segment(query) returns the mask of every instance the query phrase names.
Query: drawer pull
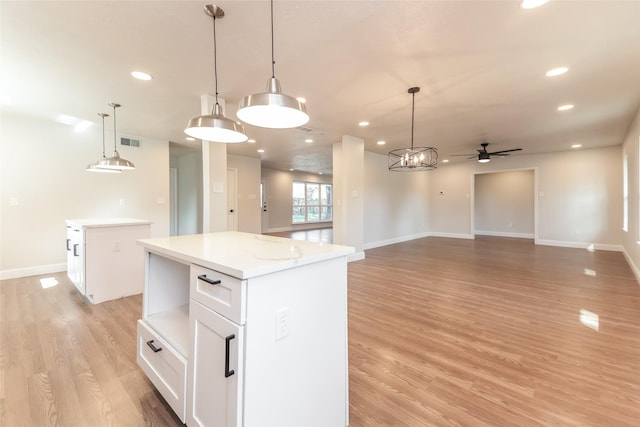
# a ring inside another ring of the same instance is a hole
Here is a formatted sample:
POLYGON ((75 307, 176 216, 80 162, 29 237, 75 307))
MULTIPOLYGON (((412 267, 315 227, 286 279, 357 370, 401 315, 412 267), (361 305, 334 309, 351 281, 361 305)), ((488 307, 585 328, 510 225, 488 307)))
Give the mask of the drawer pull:
POLYGON ((70 245, 70 243, 71 239, 66 239, 66 250, 69 251, 71 250, 70 245))
POLYGON ((149 342, 148 340, 146 344, 151 348, 154 353, 160 352, 162 349, 162 347, 157 347, 153 344, 154 342, 154 340, 150 340, 149 342))
POLYGON ((235 334, 234 334, 227 336, 225 339, 225 378, 227 378, 235 374, 234 370, 229 370, 230 345, 230 341, 235 338, 235 334))
POLYGON ((73 247, 73 255, 75 256, 79 256, 79 254, 78 250, 79 244, 74 244, 73 247))
POLYGON ((207 278, 205 274, 198 276, 198 279, 203 281, 211 285, 217 285, 221 283, 221 280, 214 280, 207 278))

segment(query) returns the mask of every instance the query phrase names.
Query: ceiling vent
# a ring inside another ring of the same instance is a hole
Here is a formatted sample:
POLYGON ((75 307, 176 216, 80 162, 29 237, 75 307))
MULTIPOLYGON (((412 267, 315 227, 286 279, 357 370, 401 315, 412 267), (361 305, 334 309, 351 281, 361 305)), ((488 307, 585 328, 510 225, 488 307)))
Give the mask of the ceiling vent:
POLYGON ((121 137, 121 145, 125 146, 136 147, 140 147, 140 142, 142 142, 138 139, 129 138, 125 137, 121 137))

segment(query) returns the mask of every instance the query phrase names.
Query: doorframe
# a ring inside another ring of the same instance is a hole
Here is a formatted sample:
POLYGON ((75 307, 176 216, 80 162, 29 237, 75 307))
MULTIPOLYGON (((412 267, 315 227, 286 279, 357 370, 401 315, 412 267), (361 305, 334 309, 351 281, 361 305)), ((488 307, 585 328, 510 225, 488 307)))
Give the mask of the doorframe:
POLYGON ((238 186, 238 168, 227 168, 227 181, 226 185, 227 195, 227 231, 238 231, 239 227, 239 219, 238 186), (232 215, 233 224, 229 224, 229 209, 231 208, 235 209, 232 215), (234 206, 230 207, 228 202, 230 198, 234 201, 234 206), (233 186, 230 185, 229 179, 230 173, 233 179, 233 186))
POLYGON ((260 198, 261 220, 261 233, 267 233, 269 229, 268 218, 269 220, 269 204, 268 200, 269 196, 268 186, 268 182, 266 178, 261 178, 260 198), (266 202, 266 214, 264 210, 265 206, 266 202))
POLYGON ((538 167, 525 167, 521 168, 517 168, 485 171, 475 171, 471 173, 470 180, 471 180, 470 187, 471 191, 469 196, 470 204, 470 236, 473 240, 476 237, 475 232, 475 179, 476 175, 496 173, 520 171, 533 171, 533 193, 534 215, 534 243, 538 245, 538 229, 539 217, 538 219, 539 209, 538 207, 540 194, 538 190, 538 167))

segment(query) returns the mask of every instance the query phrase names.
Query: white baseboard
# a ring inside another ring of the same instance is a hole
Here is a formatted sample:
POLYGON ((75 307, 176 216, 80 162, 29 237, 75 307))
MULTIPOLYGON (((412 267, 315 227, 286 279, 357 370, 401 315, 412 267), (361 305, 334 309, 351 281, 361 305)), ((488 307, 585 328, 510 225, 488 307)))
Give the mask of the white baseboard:
POLYGON ((451 233, 431 232, 427 234, 432 237, 454 238, 461 239, 474 239, 474 235, 473 234, 451 233))
POLYGON ((347 262, 350 262, 357 261, 365 259, 365 252, 363 251, 359 251, 347 256, 347 262))
POLYGON ((316 229, 332 228, 334 224, 330 223, 315 223, 313 224, 306 224, 294 226, 277 228, 271 228, 267 229, 266 233, 290 232, 301 231, 316 229))
POLYGON ((599 250, 619 252, 625 251, 622 245, 603 244, 598 243, 580 242, 563 241, 547 240, 536 239, 534 244, 540 245, 553 246, 574 248, 594 250, 599 250))
POLYGON ((3 270, 0 271, 0 280, 4 280, 39 275, 55 273, 61 272, 67 270, 67 263, 62 263, 60 264, 54 264, 39 266, 35 266, 15 269, 3 270))
POLYGON ((500 237, 519 238, 532 239, 536 236, 532 233, 519 233, 507 232, 485 231, 475 231, 475 235, 500 237))
POLYGON ((365 250, 371 249, 375 248, 404 242, 421 238, 427 237, 431 234, 427 233, 420 233, 417 234, 388 239, 374 242, 366 243, 363 246, 365 250))
POLYGON ((635 264, 632 259, 629 255, 625 248, 623 248, 623 254, 635 277, 638 283, 640 284, 640 270, 635 264))

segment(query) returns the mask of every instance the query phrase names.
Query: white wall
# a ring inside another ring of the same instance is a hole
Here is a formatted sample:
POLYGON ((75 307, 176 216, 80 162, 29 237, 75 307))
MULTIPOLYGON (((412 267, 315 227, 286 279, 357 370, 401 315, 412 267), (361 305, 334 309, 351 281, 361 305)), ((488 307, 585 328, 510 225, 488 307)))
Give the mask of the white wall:
POLYGON ((293 181, 313 182, 322 183, 332 183, 332 177, 325 175, 318 175, 299 172, 288 172, 272 169, 262 168, 262 178, 266 180, 268 196, 268 228, 267 232, 274 232, 326 227, 331 227, 332 223, 322 223, 295 225, 291 224, 293 207, 292 200, 292 187, 293 181))
POLYGON ((534 238, 534 171, 530 169, 512 171, 476 174, 474 189, 474 205, 475 209, 474 226, 476 235, 488 235, 510 237, 519 237, 534 238))
POLYGON ((227 155, 227 168, 237 169, 237 189, 238 231, 261 234, 261 215, 262 209, 260 203, 261 165, 260 159, 231 155, 227 155))
POLYGON ((640 244, 637 242, 640 241, 640 176, 640 167, 639 162, 640 154, 639 150, 640 142, 640 110, 639 110, 624 140, 622 151, 619 158, 620 168, 620 179, 622 179, 622 164, 624 155, 628 155, 628 179, 629 185, 628 192, 629 196, 628 201, 629 208, 628 215, 628 231, 622 231, 622 242, 627 259, 633 270, 638 280, 640 281, 640 244))
POLYGON ((392 172, 388 170, 388 161, 387 156, 365 151, 364 156, 364 237, 365 249, 425 236, 429 229, 428 210, 428 185, 432 171, 416 172, 392 172))
POLYGON ((474 173, 492 171, 533 168, 537 169, 538 243, 556 245, 582 247, 592 243, 603 249, 620 249, 622 238, 621 230, 622 208, 621 146, 598 149, 585 149, 538 155, 521 155, 496 160, 484 165, 471 161, 442 167, 432 173, 430 184, 430 230, 432 234, 472 235, 470 216, 472 212, 470 197, 472 177, 474 173), (445 190, 445 196, 438 196, 439 190, 445 190))
MULTIPOLYGON (((82 133, 75 133, 72 127, 48 120, 22 116, 2 111, 0 137, 1 168, 0 177, 0 277, 7 278, 66 270, 66 234, 65 219, 76 218, 131 217, 152 220, 151 236, 169 235, 169 165, 168 142, 142 138, 141 148, 118 147, 121 156, 135 163, 137 169, 119 174, 86 173, 86 166, 100 159, 102 148, 102 129, 98 123, 82 133), (119 203, 124 199, 124 207, 119 203)), ((114 148, 107 132, 107 156, 114 148)))
POLYGON ((177 220, 178 226, 177 235, 196 234, 202 232, 202 156, 200 151, 176 156, 171 155, 171 165, 177 169, 177 188, 178 216, 177 220))

